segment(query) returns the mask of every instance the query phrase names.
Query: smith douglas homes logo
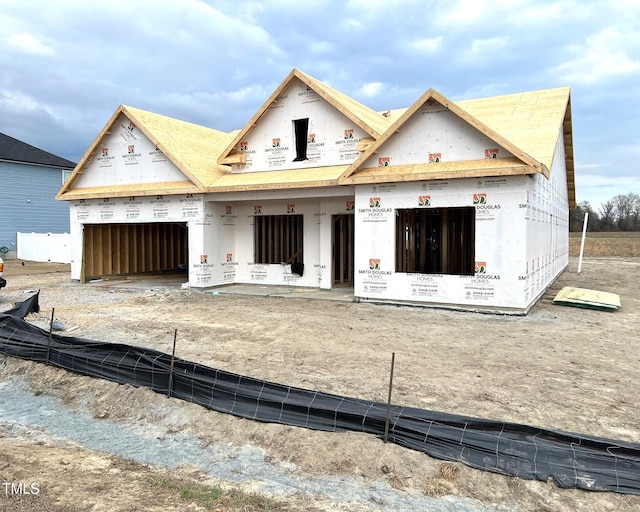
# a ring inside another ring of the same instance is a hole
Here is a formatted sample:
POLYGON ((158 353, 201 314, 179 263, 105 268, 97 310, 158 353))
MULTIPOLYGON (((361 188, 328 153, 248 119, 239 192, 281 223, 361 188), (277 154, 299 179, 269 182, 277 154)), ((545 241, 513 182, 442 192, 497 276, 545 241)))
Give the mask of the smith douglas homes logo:
POLYGON ((473 193, 473 205, 475 205, 478 210, 491 210, 496 209, 496 210, 501 208, 501 204, 488 204, 488 198, 487 193, 473 193))
POLYGON ((226 219, 237 219, 239 215, 234 215, 233 213, 233 209, 232 205, 225 205, 225 213, 220 215, 221 218, 226 219))
POLYGON ((499 156, 499 148, 493 148, 489 149, 485 149, 485 159, 497 159, 499 156))
POLYGON ((474 271, 475 277, 484 280, 500 280, 500 275, 492 274, 487 274, 487 265, 486 261, 478 261, 480 262, 475 262, 475 266, 474 271))
POLYGON ((362 208, 358 209, 358 213, 364 214, 364 222, 381 222, 386 221, 386 214, 392 212, 392 208, 382 208, 382 201, 380 197, 369 197, 369 208, 362 208))
POLYGON ((483 205, 487 203, 487 194, 485 193, 474 193, 473 196, 473 204, 476 205, 483 205))
POLYGON ((109 167, 112 165, 112 161, 116 158, 114 156, 110 156, 109 153, 109 148, 105 146, 106 147, 102 147, 101 154, 101 156, 98 156, 97 159, 98 162, 100 167, 109 167))
POLYGON ((370 276, 387 276, 392 274, 392 272, 387 270, 382 270, 381 262, 381 258, 369 258, 369 269, 360 269, 358 274, 366 274, 370 276))
POLYGON ((431 196, 429 195, 422 195, 418 197, 418 205, 421 206, 430 206, 431 204, 431 196))

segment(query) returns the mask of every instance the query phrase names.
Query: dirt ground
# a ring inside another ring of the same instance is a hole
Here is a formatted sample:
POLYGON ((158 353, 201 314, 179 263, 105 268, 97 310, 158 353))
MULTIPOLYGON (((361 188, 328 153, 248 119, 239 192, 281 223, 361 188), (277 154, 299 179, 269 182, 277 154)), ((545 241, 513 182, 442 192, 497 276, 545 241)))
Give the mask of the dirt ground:
MULTIPOLYGON (((6 262, 7 287, 0 292, 0 311, 28 296, 24 291, 40 289, 41 314, 28 316, 27 321, 47 322, 54 307, 56 319, 75 329, 74 336, 151 347, 171 354, 174 330, 178 331, 176 353, 179 357, 237 373, 306 388, 377 401, 387 400, 391 352, 396 352, 393 403, 465 415, 516 422, 640 443, 640 387, 640 299, 637 292, 640 258, 586 258, 578 275, 576 257, 528 316, 520 317, 309 299, 218 294, 140 286, 134 289, 108 281, 83 285, 70 281, 67 265, 6 262), (623 307, 613 313, 552 305, 553 296, 565 285, 619 293, 623 307)), ((552 484, 505 477, 438 460, 360 434, 333 434, 243 420, 175 400, 170 411, 159 405, 167 399, 151 392, 75 375, 40 365, 8 358, 0 380, 25 378, 33 390, 45 390, 62 398, 67 407, 89 408, 96 416, 115 421, 133 420, 162 426, 169 432, 187 432, 204 441, 261 447, 275 463, 294 464, 299 474, 360 476, 366 481, 385 479, 396 489, 433 496, 450 495, 475 499, 495 509, 521 511, 564 511, 589 510, 629 512, 640 509, 640 497, 559 489, 552 484)), ((169 489, 149 485, 148 474, 205 482, 208 477, 190 468, 164 469, 145 465, 78 446, 59 446, 55 442, 31 441, 3 430, 0 416, 0 481, 39 481, 42 493, 11 500, 0 493, 0 511, 7 510, 145 510, 201 510, 169 489)), ((287 508, 335 510, 331 503, 311 503, 303 496, 287 499, 287 508)), ((342 505, 340 510, 363 510, 342 505)))

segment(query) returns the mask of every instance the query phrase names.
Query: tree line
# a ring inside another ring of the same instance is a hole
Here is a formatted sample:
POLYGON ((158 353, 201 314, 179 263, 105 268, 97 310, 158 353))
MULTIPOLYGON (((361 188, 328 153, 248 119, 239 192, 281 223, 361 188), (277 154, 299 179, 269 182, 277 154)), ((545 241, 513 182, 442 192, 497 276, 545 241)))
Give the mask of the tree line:
POLYGON ((569 219, 569 225, 570 231, 582 231, 583 227, 585 213, 588 213, 588 224, 587 229, 590 231, 640 231, 640 195, 633 193, 629 193, 616 196, 601 205, 596 211, 588 201, 580 202, 575 209, 570 210, 569 219))

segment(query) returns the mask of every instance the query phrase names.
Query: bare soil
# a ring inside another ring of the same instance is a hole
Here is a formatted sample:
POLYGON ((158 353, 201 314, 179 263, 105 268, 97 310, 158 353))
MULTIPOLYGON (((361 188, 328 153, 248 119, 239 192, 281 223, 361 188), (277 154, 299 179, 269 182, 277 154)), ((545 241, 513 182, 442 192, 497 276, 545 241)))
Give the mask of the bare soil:
MULTIPOLYGON (((215 367, 267 380, 359 398, 386 401, 391 353, 396 352, 393 403, 582 433, 639 443, 640 377, 640 299, 637 294, 640 257, 586 257, 578 275, 576 257, 527 317, 514 317, 432 309, 306 299, 214 294, 175 289, 116 286, 114 281, 82 285, 70 281, 67 265, 6 262, 4 271, 9 284, 0 293, 0 311, 25 296, 24 291, 40 289, 41 314, 26 318, 31 322, 47 322, 54 307, 57 320, 78 328, 71 334, 87 338, 126 343, 171 352, 174 330, 178 329, 177 356, 215 367), (613 313, 552 305, 553 296, 565 285, 618 293, 623 307, 613 313)), ((166 426, 167 431, 192 433, 204 441, 262 447, 273 462, 294 464, 301 474, 362 476, 365 480, 386 479, 397 489, 434 496, 448 495, 472 498, 504 510, 535 511, 564 511, 589 510, 629 512, 640 509, 640 497, 559 489, 552 484, 505 477, 438 460, 363 435, 325 433, 290 427, 257 423, 207 411, 192 404, 176 402, 172 414, 158 404, 166 399, 147 390, 129 388, 10 358, 0 379, 26 378, 34 390, 54 390, 68 407, 88 407, 99 417, 125 421, 132 418, 166 426)), ((0 481, 40 481, 43 493, 22 499, 36 510, 197 510, 202 508, 169 491, 149 486, 143 475, 160 473, 203 483, 205 476, 188 468, 172 470, 149 467, 81 447, 59 447, 53 442, 35 444, 0 430, 0 477, 0 481)), ((294 509, 332 508, 331 503, 308 503, 301 497, 286 504, 294 509)), ((0 511, 17 504, 0 494, 0 511)))

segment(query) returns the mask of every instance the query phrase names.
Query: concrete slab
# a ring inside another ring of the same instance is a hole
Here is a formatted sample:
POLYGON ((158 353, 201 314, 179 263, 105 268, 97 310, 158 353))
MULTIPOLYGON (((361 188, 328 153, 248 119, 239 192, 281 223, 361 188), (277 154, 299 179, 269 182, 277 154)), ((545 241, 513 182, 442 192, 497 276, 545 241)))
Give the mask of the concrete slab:
POLYGON ((220 286, 202 291, 202 293, 240 295, 249 295, 271 297, 289 297, 339 301, 348 302, 354 302, 353 288, 339 288, 328 290, 315 288, 273 285, 273 286, 242 284, 233 284, 220 286))
POLYGON ((329 290, 316 288, 278 285, 232 284, 206 288, 186 287, 186 277, 182 275, 168 275, 166 276, 153 276, 141 278, 105 279, 99 279, 88 282, 87 285, 108 288, 146 290, 154 291, 163 290, 188 290, 195 293, 218 295, 245 295, 271 297, 281 297, 302 298, 348 302, 354 302, 354 295, 353 288, 342 287, 329 290))

